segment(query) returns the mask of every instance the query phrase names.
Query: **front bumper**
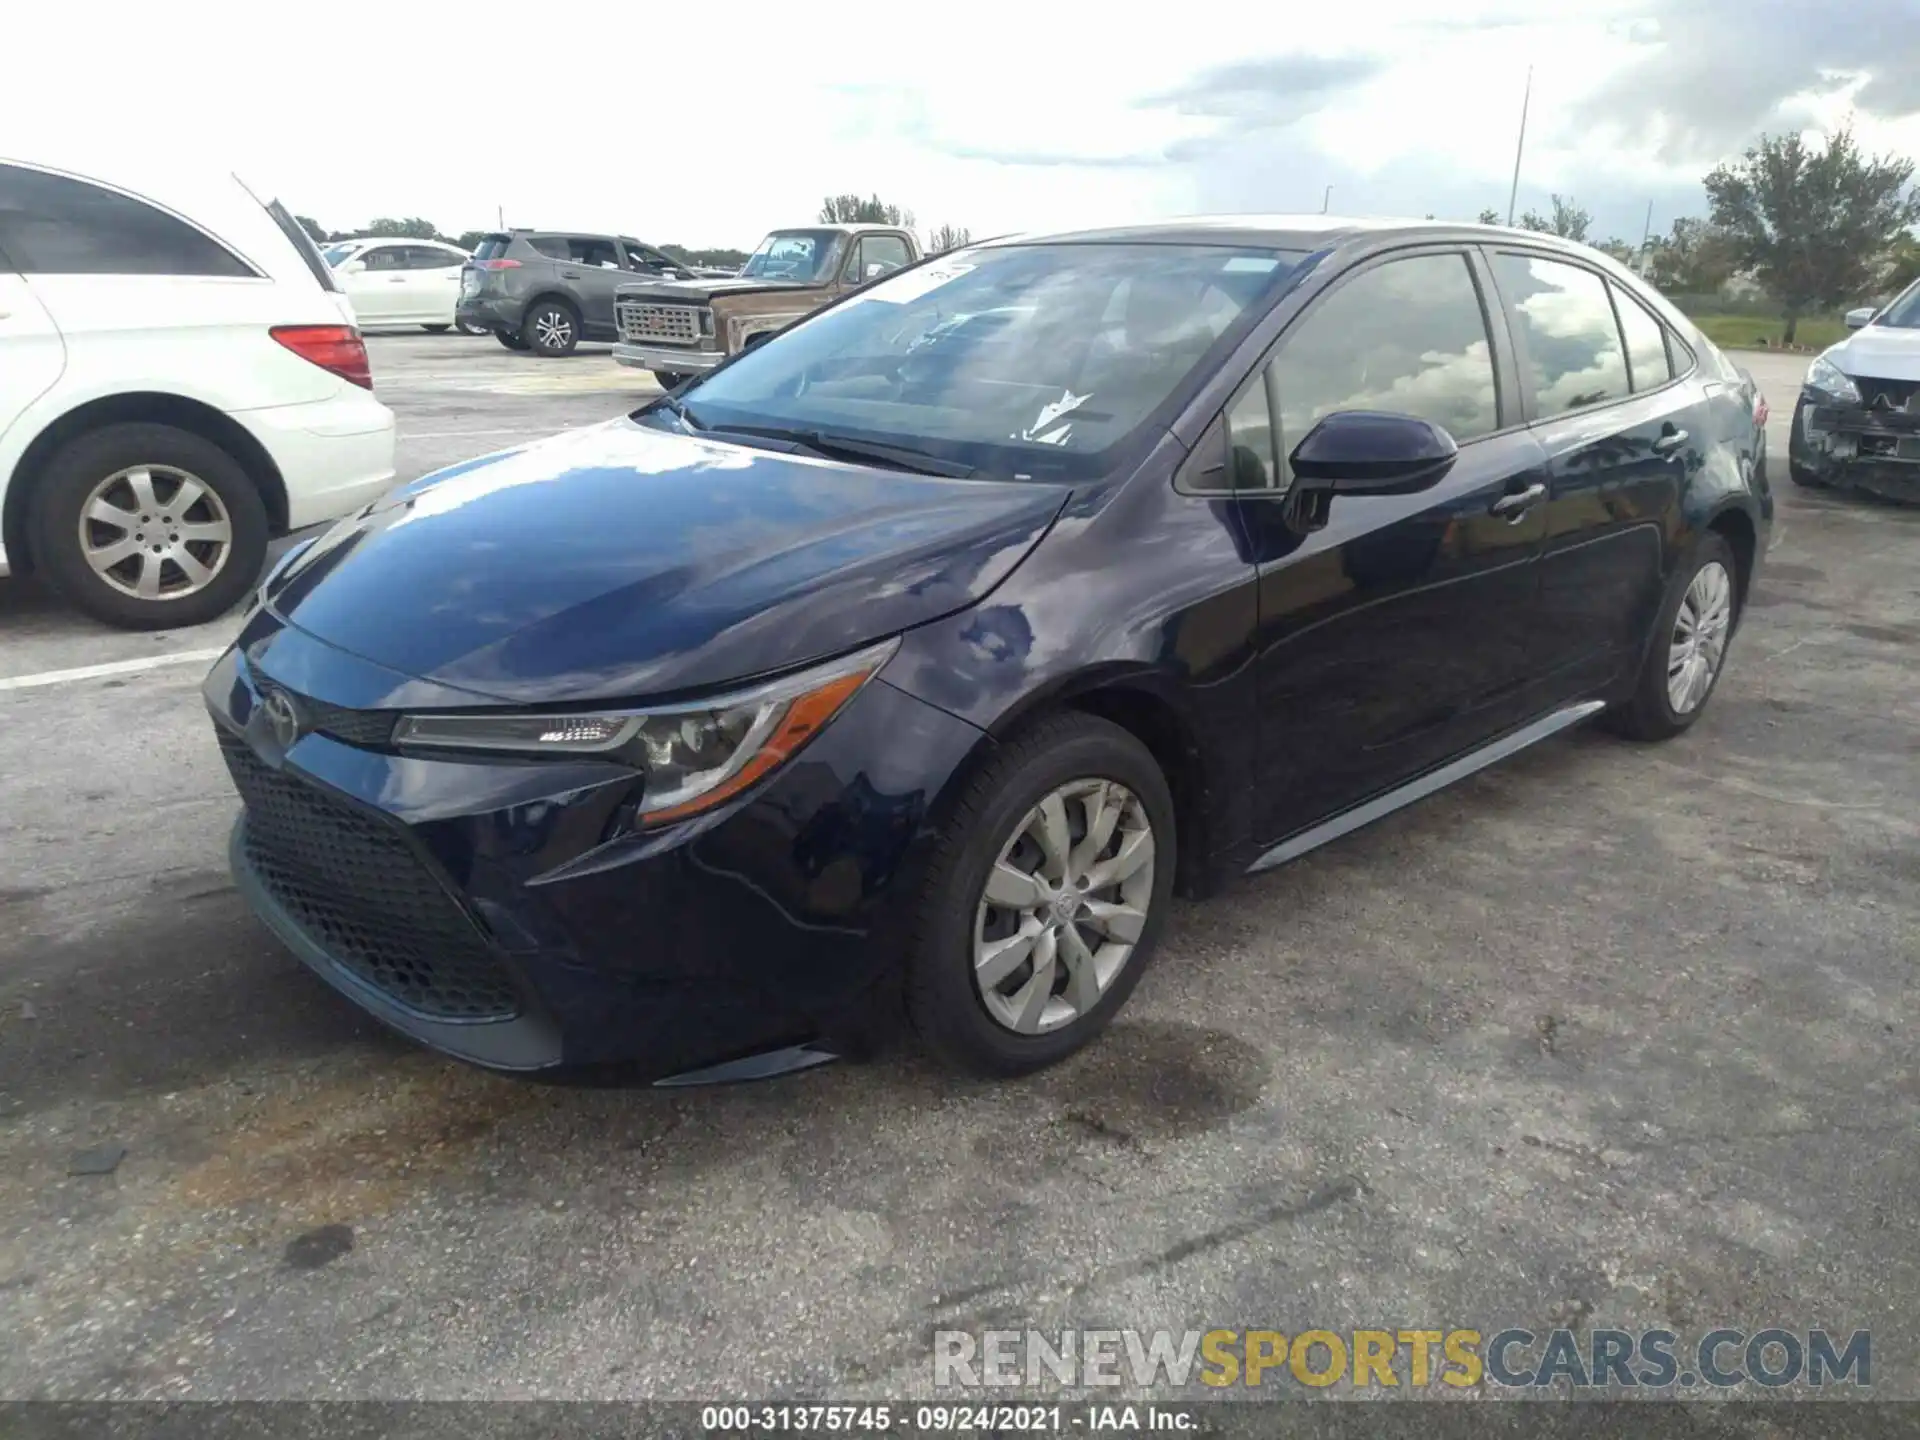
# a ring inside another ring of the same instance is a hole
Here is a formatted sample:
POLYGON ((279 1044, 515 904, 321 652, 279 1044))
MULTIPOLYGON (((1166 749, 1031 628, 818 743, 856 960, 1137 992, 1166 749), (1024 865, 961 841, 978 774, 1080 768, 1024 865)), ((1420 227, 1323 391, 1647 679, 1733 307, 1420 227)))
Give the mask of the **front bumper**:
POLYGON ((1822 484, 1839 488, 1855 488, 1899 500, 1920 501, 1920 413, 1836 404, 1822 396, 1803 395, 1796 406, 1789 442, 1789 463, 1822 484))
POLYGON ((257 612, 202 687, 230 769, 247 804, 230 844, 237 885, 256 913, 307 966, 375 1017, 427 1046, 481 1065, 512 1070, 618 1063, 658 1078, 788 1045, 864 1033, 901 947, 898 903, 930 833, 930 805, 983 736, 970 726, 876 679, 801 753, 752 791, 715 811, 657 831, 629 832, 622 819, 641 782, 633 770, 597 760, 510 761, 397 754, 359 728, 369 712, 476 703, 476 698, 382 670, 257 612), (263 685, 290 691, 315 727, 282 747, 260 702, 263 685))
POLYGON ((728 358, 723 353, 659 345, 650 345, 621 342, 614 345, 613 354, 616 362, 630 367, 674 374, 701 373, 716 367, 728 358))

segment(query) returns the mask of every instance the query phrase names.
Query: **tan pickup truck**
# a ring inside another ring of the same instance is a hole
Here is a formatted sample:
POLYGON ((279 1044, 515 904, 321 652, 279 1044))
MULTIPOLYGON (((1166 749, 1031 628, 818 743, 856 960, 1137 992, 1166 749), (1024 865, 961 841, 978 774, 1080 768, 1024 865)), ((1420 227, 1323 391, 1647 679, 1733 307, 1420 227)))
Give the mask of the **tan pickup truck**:
POLYGON ((919 243, 910 231, 883 225, 820 225, 774 230, 754 250, 737 276, 717 279, 637 281, 619 285, 615 293, 616 360, 623 365, 650 370, 662 386, 670 389, 774 333, 844 293, 922 259, 919 243))

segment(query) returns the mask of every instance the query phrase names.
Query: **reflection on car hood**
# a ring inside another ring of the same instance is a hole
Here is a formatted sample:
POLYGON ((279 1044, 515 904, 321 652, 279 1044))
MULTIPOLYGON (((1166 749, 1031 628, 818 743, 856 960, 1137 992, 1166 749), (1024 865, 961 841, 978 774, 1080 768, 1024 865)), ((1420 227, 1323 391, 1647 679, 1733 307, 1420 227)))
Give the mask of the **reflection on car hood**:
POLYGON ((817 289, 821 287, 809 283, 738 276, 680 281, 656 280, 626 282, 617 287, 616 298, 671 300, 686 302, 703 302, 719 296, 755 292, 775 292, 817 289))
POLYGON ((341 649, 400 672, 514 702, 647 696, 705 689, 831 655, 964 609, 992 591, 1030 551, 1069 497, 1060 487, 1011 481, 955 480, 822 461, 662 433, 624 419, 472 462, 407 485, 329 532, 276 576, 268 605, 289 623, 341 649))
POLYGON ((1825 357, 1847 375, 1907 381, 1920 381, 1920 330, 1872 325, 1854 333, 1846 340, 1828 350, 1825 357))

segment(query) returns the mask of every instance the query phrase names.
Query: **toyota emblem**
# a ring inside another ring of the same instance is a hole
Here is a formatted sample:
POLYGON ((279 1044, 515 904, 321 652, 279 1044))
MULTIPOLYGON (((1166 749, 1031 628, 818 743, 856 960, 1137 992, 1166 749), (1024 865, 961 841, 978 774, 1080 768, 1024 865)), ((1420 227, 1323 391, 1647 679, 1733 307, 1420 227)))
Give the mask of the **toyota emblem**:
POLYGON ((276 743, 284 750, 289 748, 299 739, 302 729, 301 716, 292 698, 279 689, 265 689, 262 694, 261 707, 276 743))

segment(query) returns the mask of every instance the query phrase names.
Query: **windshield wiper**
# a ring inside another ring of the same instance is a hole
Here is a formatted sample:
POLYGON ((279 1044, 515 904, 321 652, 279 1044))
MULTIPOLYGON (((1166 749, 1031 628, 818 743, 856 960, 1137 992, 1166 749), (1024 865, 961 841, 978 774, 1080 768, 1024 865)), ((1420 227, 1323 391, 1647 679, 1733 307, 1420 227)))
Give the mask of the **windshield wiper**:
POLYGON ((977 473, 975 467, 948 460, 917 448, 830 434, 819 430, 770 426, 739 425, 721 427, 710 433, 729 433, 787 442, 824 458, 874 462, 902 471, 951 478, 968 478, 977 473))
POLYGON ((704 430, 706 428, 692 416, 687 407, 670 393, 665 393, 656 404, 672 413, 689 432, 704 430))

